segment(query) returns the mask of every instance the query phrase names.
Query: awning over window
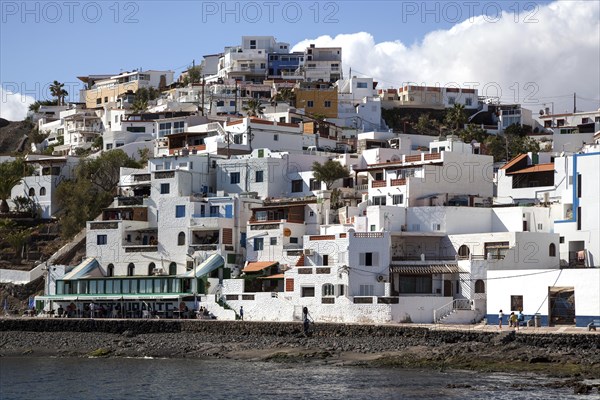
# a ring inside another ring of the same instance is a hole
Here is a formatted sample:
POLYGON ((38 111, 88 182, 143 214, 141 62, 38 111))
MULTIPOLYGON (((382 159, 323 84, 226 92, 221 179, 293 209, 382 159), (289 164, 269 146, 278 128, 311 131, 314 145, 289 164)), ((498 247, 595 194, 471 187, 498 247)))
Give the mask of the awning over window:
POLYGON ((277 262, 275 261, 265 261, 261 262, 250 262, 243 270, 243 272, 258 272, 277 264, 277 262))
POLYGON ((281 274, 277 274, 264 277, 260 277, 257 279, 265 279, 263 280, 270 279, 284 279, 284 275, 282 272, 281 274))
POLYGON ((443 274, 464 273, 468 272, 460 270, 457 264, 431 264, 429 265, 411 265, 391 266, 389 270, 393 273, 398 273, 406 275, 422 275, 443 274))
MULTIPOLYGON (((195 267, 195 274, 197 278, 201 277, 224 265, 224 261, 223 257, 218 254, 213 254, 206 259, 202 263, 195 267)), ((191 278, 194 276, 194 268, 187 273, 183 276, 191 278)))
POLYGON ((104 277, 99 265, 98 261, 94 258, 87 258, 83 261, 70 272, 63 277, 63 280, 73 280, 85 278, 95 278, 104 277))

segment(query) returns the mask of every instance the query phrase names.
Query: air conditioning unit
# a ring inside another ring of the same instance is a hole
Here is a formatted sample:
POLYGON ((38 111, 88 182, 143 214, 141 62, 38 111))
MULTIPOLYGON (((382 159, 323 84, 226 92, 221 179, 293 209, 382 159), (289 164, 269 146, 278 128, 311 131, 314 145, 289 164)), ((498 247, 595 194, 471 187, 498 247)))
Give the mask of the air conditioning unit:
POLYGON ((312 256, 314 254, 313 249, 304 249, 304 255, 307 256, 312 256))
POLYGON ((381 282, 386 282, 386 277, 383 275, 378 275, 376 278, 377 282, 383 283, 381 282))

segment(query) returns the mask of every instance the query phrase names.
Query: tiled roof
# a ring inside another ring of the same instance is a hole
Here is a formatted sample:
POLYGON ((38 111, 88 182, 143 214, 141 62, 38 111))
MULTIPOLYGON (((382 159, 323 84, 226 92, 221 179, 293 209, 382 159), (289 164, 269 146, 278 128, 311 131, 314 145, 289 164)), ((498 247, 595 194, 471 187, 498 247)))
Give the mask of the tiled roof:
POLYGON ((392 265, 389 270, 393 273, 398 273, 408 275, 423 275, 440 274, 461 273, 465 272, 460 270, 457 264, 433 264, 429 265, 392 265))
POLYGON ((527 154, 522 154, 518 156, 509 161, 509 162, 502 167, 500 168, 503 169, 508 169, 524 159, 525 158, 527 157, 527 154))
POLYGON ((509 175, 515 174, 532 173, 539 172, 554 171, 554 164, 552 163, 549 163, 545 164, 540 164, 529 167, 519 170, 506 173, 509 175))
POLYGON ((265 261, 261 262, 250 262, 243 270, 243 272, 258 272, 263 270, 273 265, 277 264, 277 262, 275 261, 265 261))

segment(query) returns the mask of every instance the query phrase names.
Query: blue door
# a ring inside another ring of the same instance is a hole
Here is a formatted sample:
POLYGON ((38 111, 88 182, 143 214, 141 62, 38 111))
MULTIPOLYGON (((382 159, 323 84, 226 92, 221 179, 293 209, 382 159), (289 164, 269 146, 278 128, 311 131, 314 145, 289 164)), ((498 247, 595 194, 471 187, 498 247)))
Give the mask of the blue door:
POLYGON ((225 217, 228 218, 233 218, 233 207, 230 203, 229 205, 225 205, 225 217))

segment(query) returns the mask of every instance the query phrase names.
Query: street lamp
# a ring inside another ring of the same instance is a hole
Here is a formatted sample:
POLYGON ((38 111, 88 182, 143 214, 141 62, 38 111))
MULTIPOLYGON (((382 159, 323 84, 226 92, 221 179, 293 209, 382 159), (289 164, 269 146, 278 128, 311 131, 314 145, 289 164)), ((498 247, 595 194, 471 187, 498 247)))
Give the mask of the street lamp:
MULTIPOLYGON (((41 269, 46 272, 44 274, 46 283, 45 286, 45 293, 46 297, 51 295, 50 290, 50 286, 51 272, 56 271, 56 267, 54 267, 48 266, 48 262, 47 259, 44 263, 44 267, 41 269)), ((48 311, 52 311, 52 300, 49 300, 50 309, 48 311)))
POLYGON ((196 277, 197 272, 197 268, 198 262, 197 264, 197 259, 198 258, 193 255, 193 249, 191 249, 192 251, 191 253, 187 253, 185 254, 193 260, 193 271, 192 290, 195 298, 196 298, 198 285, 197 276, 196 277))

